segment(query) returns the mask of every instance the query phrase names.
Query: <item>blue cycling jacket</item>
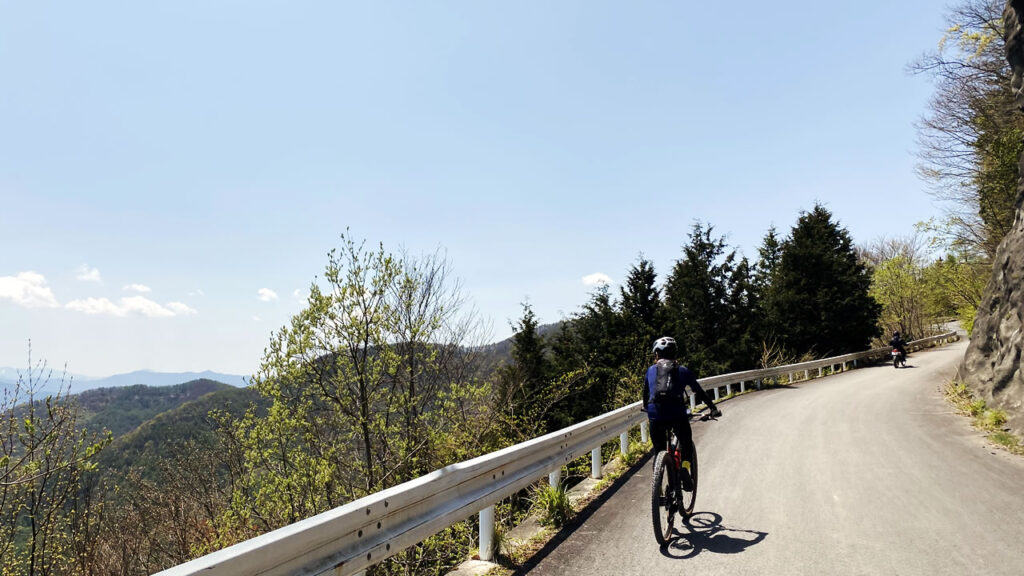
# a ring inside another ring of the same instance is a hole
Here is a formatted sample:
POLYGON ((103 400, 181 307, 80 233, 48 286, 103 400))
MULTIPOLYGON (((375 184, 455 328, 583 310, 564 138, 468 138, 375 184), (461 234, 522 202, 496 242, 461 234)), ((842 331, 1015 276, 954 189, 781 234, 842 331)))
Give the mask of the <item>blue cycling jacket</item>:
MULTIPOLYGON (((684 395, 681 402, 668 403, 664 402, 658 403, 653 402, 657 372, 657 363, 649 367, 645 375, 645 384, 643 392, 643 399, 650 420, 664 421, 686 419, 689 409, 688 396, 684 395)), ((712 400, 699 384, 694 374, 687 367, 677 364, 676 368, 677 372, 674 376, 677 382, 683 382, 684 388, 688 386, 696 397, 697 403, 702 403, 709 407, 713 406, 712 400)))

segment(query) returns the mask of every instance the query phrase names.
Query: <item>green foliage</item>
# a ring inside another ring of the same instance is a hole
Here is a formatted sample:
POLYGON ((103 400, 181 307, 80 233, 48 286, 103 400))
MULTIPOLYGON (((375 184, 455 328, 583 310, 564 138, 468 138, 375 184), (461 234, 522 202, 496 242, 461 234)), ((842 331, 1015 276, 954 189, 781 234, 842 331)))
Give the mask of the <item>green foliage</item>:
MULTIPOLYGON (((495 429, 488 386, 477 377, 473 342, 467 341, 476 322, 458 310, 462 298, 446 278, 447 264, 438 258, 396 258, 380 248, 371 251, 343 236, 341 249, 331 251, 325 273, 326 286, 312 285, 306 307, 272 337, 252 386, 269 402, 264 416, 251 409, 239 418, 218 414, 227 447, 237 454, 230 508, 217 519, 221 531, 236 540, 288 524, 416 477, 431 470, 493 450, 501 436, 495 429)), ((404 561, 418 567, 448 555, 431 549, 431 540, 406 553, 404 561)))
POLYGON ((947 253, 946 257, 940 258, 923 269, 922 274, 928 308, 928 312, 935 317, 954 317, 961 321, 961 326, 970 334, 973 329, 973 323, 991 272, 990 263, 980 255, 964 250, 947 253))
POLYGON ((1024 445, 1017 436, 1002 429, 1008 419, 1006 412, 998 409, 989 409, 983 399, 977 399, 962 381, 953 380, 945 386, 943 392, 946 397, 957 409, 961 413, 972 417, 972 422, 974 426, 988 432, 988 437, 993 443, 1006 449, 1016 454, 1024 455, 1024 445))
POLYGON ((236 389, 230 385, 206 379, 200 379, 172 386, 147 386, 142 384, 129 386, 88 390, 76 395, 76 400, 80 407, 82 424, 91 431, 98 432, 109 430, 115 437, 119 437, 135 429, 143 423, 162 413, 172 410, 187 402, 193 401, 207 394, 221 390, 236 389))
POLYGON ((1024 455, 1024 445, 1018 437, 1008 431, 999 430, 990 435, 989 438, 993 443, 1004 448, 1013 453, 1019 455, 1024 455))
POLYGON ((878 333, 877 320, 881 307, 869 294, 871 276, 866 267, 859 261, 848 232, 832 219, 832 214, 821 205, 816 205, 812 211, 802 213, 790 235, 783 243, 782 254, 775 272, 775 279, 768 291, 767 301, 770 330, 787 349, 798 354, 812 352, 818 356, 836 355, 865 349, 878 333))
POLYGON ((987 410, 983 413, 982 426, 983 428, 994 429, 1004 425, 1008 420, 1006 412, 1001 410, 987 410))
POLYGON ((981 254, 988 263, 1000 242, 1012 225, 1017 197, 1018 164, 1023 145, 1024 119, 1018 112, 1009 78, 1013 74, 1006 59, 1002 14, 1005 3, 991 0, 958 0, 948 11, 948 30, 937 51, 925 55, 912 65, 913 71, 927 74, 935 79, 935 92, 928 112, 919 124, 920 174, 933 185, 932 195, 945 202, 947 214, 943 222, 935 228, 947 248, 981 254))
POLYGON ((897 329, 902 334, 923 336, 932 320, 927 313, 926 288, 921 270, 911 259, 905 256, 897 256, 884 261, 873 270, 871 287, 869 293, 882 307, 879 321, 883 329, 883 334, 890 334, 897 329))
POLYGON ((680 356, 690 368, 698 374, 719 374, 751 367, 757 339, 756 305, 750 267, 746 259, 737 259, 735 251, 726 252, 725 239, 713 237, 713 228, 696 222, 689 236, 690 242, 683 247, 683 256, 676 263, 665 285, 665 303, 666 333, 674 335, 680 347, 680 356))
POLYGON ((564 526, 574 516, 575 512, 569 500, 565 483, 560 483, 557 487, 542 485, 535 489, 534 500, 534 506, 539 518, 540 525, 558 528, 564 526))
POLYGON ((649 348, 652 342, 664 334, 664 309, 657 284, 657 276, 652 263, 642 257, 639 262, 632 266, 620 291, 619 318, 619 330, 609 343, 616 348, 623 365, 635 367, 639 370, 646 364, 650 356, 649 348))
POLYGON ((644 458, 648 453, 650 449, 650 442, 645 444, 638 441, 631 441, 626 454, 621 458, 626 467, 631 467, 644 458))
MULTIPOLYGON (((189 443, 196 445, 198 449, 208 449, 217 444, 218 424, 209 412, 224 413, 239 417, 252 405, 256 406, 257 413, 265 412, 267 404, 253 388, 238 388, 225 385, 214 387, 213 391, 154 415, 132 430, 119 436, 115 435, 112 444, 104 450, 99 462, 103 468, 122 474, 134 468, 145 478, 153 480, 160 460, 173 458, 175 447, 189 443)), ((180 397, 177 390, 178 386, 150 388, 144 391, 148 394, 162 392, 180 397)), ((114 410, 113 405, 106 410, 114 410)), ((172 401, 166 404, 172 406, 172 401)))
POLYGON ((473 521, 462 521, 446 528, 417 545, 395 555, 376 566, 369 572, 376 576, 404 576, 414 574, 431 574, 441 575, 446 574, 467 558, 467 551, 473 548, 477 541, 476 527, 473 521))
POLYGON ((95 467, 95 459, 111 439, 90 433, 80 427, 78 407, 69 394, 70 380, 62 375, 56 394, 40 398, 38 393, 47 388, 52 373, 43 361, 33 365, 30 346, 27 373, 19 376, 14 391, 0 400, 0 574, 65 574, 81 570, 95 548, 94 530, 99 518, 99 507, 87 497, 86 478, 95 467))

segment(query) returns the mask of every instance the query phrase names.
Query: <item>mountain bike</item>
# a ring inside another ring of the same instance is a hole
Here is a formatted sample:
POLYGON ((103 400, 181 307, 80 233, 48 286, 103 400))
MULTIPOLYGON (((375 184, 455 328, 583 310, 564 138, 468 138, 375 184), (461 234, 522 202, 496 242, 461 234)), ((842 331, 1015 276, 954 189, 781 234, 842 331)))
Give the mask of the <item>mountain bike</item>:
MULTIPOLYGON (((653 528, 657 542, 662 546, 669 541, 677 513, 687 519, 693 513, 698 484, 698 463, 695 445, 691 442, 689 468, 692 490, 684 490, 680 484, 680 471, 683 466, 682 457, 675 434, 669 429, 667 449, 658 453, 654 465, 651 501, 653 528)), ((716 419, 706 412, 699 420, 704 421, 716 419)))

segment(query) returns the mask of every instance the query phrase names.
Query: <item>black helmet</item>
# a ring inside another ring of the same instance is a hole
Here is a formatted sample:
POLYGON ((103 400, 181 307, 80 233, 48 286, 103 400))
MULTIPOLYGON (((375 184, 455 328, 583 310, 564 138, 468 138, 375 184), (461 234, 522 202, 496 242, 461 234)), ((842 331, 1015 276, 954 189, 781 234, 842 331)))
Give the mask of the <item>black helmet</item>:
POLYGON ((652 351, 664 358, 675 358, 677 353, 677 345, 675 340, 671 337, 666 336, 658 339, 654 342, 652 351))
POLYGON ((900 335, 899 331, 894 331, 893 336, 893 338, 897 338, 901 336, 900 335))

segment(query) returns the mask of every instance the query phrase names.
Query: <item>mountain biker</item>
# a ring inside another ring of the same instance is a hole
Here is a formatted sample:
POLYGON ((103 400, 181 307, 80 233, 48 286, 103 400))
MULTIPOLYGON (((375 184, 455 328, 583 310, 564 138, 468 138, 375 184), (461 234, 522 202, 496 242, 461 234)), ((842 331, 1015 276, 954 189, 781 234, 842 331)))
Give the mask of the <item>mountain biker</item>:
POLYGON ((692 484, 689 473, 688 464, 691 459, 692 433, 689 421, 690 410, 684 388, 688 385, 698 400, 706 405, 713 417, 721 416, 721 412, 714 404, 709 396, 699 384, 693 372, 676 361, 678 350, 675 340, 670 337, 662 337, 655 341, 653 347, 655 362, 646 372, 643 399, 648 416, 655 458, 660 451, 665 449, 667 440, 667 432, 671 429, 676 435, 684 464, 680 480, 684 490, 692 491, 692 484), (672 393, 657 395, 657 387, 660 375, 663 381, 668 377, 673 379, 672 393))
POLYGON ((906 342, 901 336, 899 331, 894 331, 893 336, 890 342, 890 347, 899 350, 901 357, 905 358, 907 355, 906 346, 906 342))

